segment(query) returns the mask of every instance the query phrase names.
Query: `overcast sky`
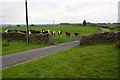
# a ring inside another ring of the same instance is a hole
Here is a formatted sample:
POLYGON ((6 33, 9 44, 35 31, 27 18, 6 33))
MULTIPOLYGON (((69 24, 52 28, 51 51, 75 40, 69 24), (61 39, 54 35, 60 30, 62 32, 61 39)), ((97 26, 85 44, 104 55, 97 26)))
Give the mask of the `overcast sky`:
MULTIPOLYGON (((106 22, 104 23, 113 22, 111 23, 119 21, 118 20, 118 1, 120 0, 28 0, 28 4, 29 20, 29 24, 52 24, 54 19, 55 23, 61 23, 65 22, 72 23, 80 23, 84 20, 86 20, 88 22, 99 22, 97 23, 106 22)), ((25 0, 0 0, 0 12, 3 12, 1 13, 0 14, 0 19, 2 19, 2 24, 25 24, 25 0)))

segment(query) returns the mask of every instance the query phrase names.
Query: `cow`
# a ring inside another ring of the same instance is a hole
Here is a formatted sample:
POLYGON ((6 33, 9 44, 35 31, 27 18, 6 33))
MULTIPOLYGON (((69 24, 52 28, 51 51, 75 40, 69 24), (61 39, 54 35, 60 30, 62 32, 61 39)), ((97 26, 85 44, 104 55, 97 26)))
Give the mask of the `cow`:
POLYGON ((62 31, 58 31, 58 36, 61 36, 62 35, 62 31))
POLYGON ((74 33, 75 36, 79 36, 79 33, 74 33))
POLYGON ((40 32, 41 31, 29 30, 29 34, 39 34, 40 32))
POLYGON ((41 33, 44 33, 46 31, 43 29, 38 31, 41 33))
POLYGON ((7 30, 4 32, 12 32, 17 33, 19 31, 17 30, 7 30))
POLYGON ((43 33, 45 31, 39 30, 40 33, 43 33))
POLYGON ((27 31, 22 31, 22 30, 19 32, 23 33, 27 33, 27 31))
POLYGON ((12 32, 17 33, 19 31, 17 30, 12 30, 12 32))
POLYGON ((51 35, 52 34, 54 37, 56 35, 56 31, 52 31, 51 35))
POLYGON ((17 33, 26 33, 26 31, 20 30, 18 30, 17 33))
POLYGON ((11 32, 12 32, 12 30, 7 30, 4 32, 8 32, 6 33, 11 32))
POLYGON ((70 37, 70 32, 65 32, 66 36, 70 37))
POLYGON ((50 31, 51 30, 49 30, 41 32, 44 34, 47 33, 51 34, 50 31))
POLYGON ((18 30, 18 33, 22 33, 22 30, 18 30))

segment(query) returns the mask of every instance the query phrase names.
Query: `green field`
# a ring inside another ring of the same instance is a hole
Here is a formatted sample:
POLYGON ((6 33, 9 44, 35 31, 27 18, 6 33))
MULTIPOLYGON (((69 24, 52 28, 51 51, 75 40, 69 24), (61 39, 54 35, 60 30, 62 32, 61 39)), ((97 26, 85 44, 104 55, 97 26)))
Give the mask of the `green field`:
MULTIPOLYGON (((107 26, 113 28, 119 26, 120 26, 120 24, 108 24, 104 25, 101 26, 107 26)), ((118 29, 115 29, 115 31, 120 31, 120 28, 116 28, 118 29)))
POLYGON ((114 44, 101 44, 103 45, 98 45, 84 46, 80 47, 82 46, 75 47, 68 50, 63 51, 55 54, 49 55, 40 59, 39 59, 26 63, 6 69, 3 70, 3 78, 118 78, 118 50, 114 44))
MULTIPOLYGON (((29 27, 29 29, 34 30, 39 30, 43 29, 53 31, 63 31, 63 35, 60 39, 58 36, 53 37, 53 40, 51 44, 50 44, 48 45, 52 45, 63 43, 72 41, 76 40, 80 40, 80 37, 81 35, 86 34, 88 34, 98 32, 98 28, 87 26, 86 27, 82 26, 72 26, 68 25, 70 26, 61 26, 47 27, 43 27, 37 26, 29 27), (65 33, 66 32, 71 32, 71 36, 70 38, 66 38, 65 33), (79 32, 80 34, 80 35, 79 37, 75 37, 74 34, 75 32, 79 32)), ((47 45, 49 44, 32 44, 34 43, 27 44, 26 42, 20 41, 3 41, 2 44, 2 48, 3 52, 2 50, 2 55, 4 55, 17 52, 23 51, 31 49, 38 48, 46 46, 49 46, 47 45)), ((24 30, 27 28, 25 27, 3 27, 2 30, 3 32, 8 29, 9 30, 24 30)))
MULTIPOLYGON (((80 46, 75 47, 61 52, 55 54, 49 55, 45 57, 22 64, 9 68, 1 70, 3 71, 3 78, 118 78, 118 50, 115 45, 116 44, 97 44, 99 45, 80 46)), ((80 40, 80 38, 82 35, 95 33, 100 31, 98 27, 94 27, 86 26, 87 27, 81 26, 74 26, 68 25, 66 26, 61 26, 47 27, 43 27, 37 26, 39 27, 33 26, 34 27, 29 27, 29 29, 34 30, 39 30, 43 29, 53 31, 63 31, 63 34, 61 38, 60 38, 57 36, 53 37, 53 42, 50 44, 35 44, 31 43, 27 44, 26 42, 21 41, 17 41, 3 40, 2 45, 2 49, 3 53, 2 55, 10 54, 13 53, 27 50, 52 45, 68 42, 75 40, 80 40), (71 36, 70 38, 66 38, 65 33, 66 32, 71 32, 71 36), (79 32, 80 34, 80 36, 79 37, 75 37, 74 34, 75 32, 79 32)), ((4 27, 2 28, 2 32, 3 32, 8 29, 11 30, 24 30, 27 28, 23 27, 4 27)))
POLYGON ((22 41, 15 41, 6 40, 2 41, 2 55, 6 55, 7 54, 19 52, 31 49, 44 47, 49 45, 47 44, 36 44, 30 43, 28 44, 22 41))
MULTIPOLYGON (((70 33, 79 32, 81 34, 85 34, 97 32, 96 29, 98 27, 94 28, 96 27, 86 26, 71 26, 73 25, 61 26, 60 25, 58 26, 44 27, 39 26, 35 26, 29 27, 29 30, 39 30, 43 29, 53 31, 63 31, 63 35, 64 34, 66 34, 64 32, 72 32, 70 33)), ((26 30, 26 27, 3 27, 2 30, 3 33, 5 30, 26 30)), ((73 34, 72 33, 72 35, 73 35, 73 34)))
POLYGON ((103 26, 114 27, 119 26, 119 24, 107 24, 105 25, 101 25, 103 26))

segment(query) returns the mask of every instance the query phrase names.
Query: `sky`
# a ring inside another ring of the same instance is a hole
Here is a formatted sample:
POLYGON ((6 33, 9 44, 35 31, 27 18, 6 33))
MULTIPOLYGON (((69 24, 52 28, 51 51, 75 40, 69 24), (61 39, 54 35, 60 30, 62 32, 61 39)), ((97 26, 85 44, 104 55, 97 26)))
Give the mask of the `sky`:
POLYGON ((120 0, 118 3, 118 21, 120 24, 120 0))
MULTIPOLYGON (((53 20, 55 24, 67 22, 70 23, 82 23, 84 19, 85 20, 88 22, 95 23, 113 23, 118 22, 118 3, 120 0, 27 0, 28 2, 28 16, 29 24, 52 24, 53 22, 53 20)), ((26 19, 25 14, 25 0, 0 0, 0 24, 25 24, 26 19)))

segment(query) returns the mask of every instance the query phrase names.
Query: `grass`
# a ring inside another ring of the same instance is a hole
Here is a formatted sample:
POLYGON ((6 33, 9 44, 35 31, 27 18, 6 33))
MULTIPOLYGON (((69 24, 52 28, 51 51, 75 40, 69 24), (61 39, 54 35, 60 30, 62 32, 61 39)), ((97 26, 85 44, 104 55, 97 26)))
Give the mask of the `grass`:
POLYGON ((48 46, 48 44, 37 44, 29 43, 29 44, 25 42, 21 41, 13 41, 7 40, 3 40, 2 43, 2 55, 6 55, 7 54, 19 52, 32 49, 37 48, 48 46))
POLYGON ((117 28, 116 31, 120 31, 120 28, 117 28))
POLYGON ((0 70, 0 79, 2 79, 2 70, 0 70))
POLYGON ((107 25, 102 25, 104 26, 113 27, 120 26, 117 24, 105 24, 107 25))
MULTIPOLYGON (((73 26, 69 25, 67 26, 57 26, 47 27, 43 27, 37 26, 29 27, 29 30, 39 30, 43 29, 53 31, 57 31, 55 32, 62 31, 63 32, 62 36, 63 34, 63 37, 67 36, 65 34, 65 32, 71 32, 71 38, 66 38, 68 39, 64 38, 61 38, 62 39, 64 39, 62 40, 66 42, 67 41, 71 41, 76 40, 76 36, 75 38, 74 35, 75 32, 80 33, 80 36, 84 34, 89 34, 93 33, 98 32, 98 28, 97 27, 85 26, 87 27, 81 26, 73 26)), ((3 27, 2 30, 3 33, 5 30, 26 30, 26 27, 3 27)), ((56 41, 60 42, 58 41, 60 38, 59 39, 57 38, 59 37, 57 36, 55 37, 53 37, 53 39, 57 39, 58 39, 58 40, 56 41)), ((79 39, 78 37, 77 40, 79 39)), ((56 40, 52 40, 54 41, 56 40)))
MULTIPOLYGON (((78 40, 80 39, 80 35, 79 37, 75 37, 74 34, 75 32, 79 32, 81 34, 79 35, 94 33, 98 31, 98 29, 94 27, 86 26, 87 27, 81 26, 72 26, 68 25, 70 26, 59 26, 47 27, 43 27, 37 26, 29 27, 29 29, 34 30, 39 30, 43 29, 53 31, 63 31, 63 35, 62 37, 58 37, 58 36, 53 37, 53 40, 51 45, 52 45, 68 42, 78 40), (65 36, 65 32, 71 32, 71 37, 69 38, 65 36)), ((3 40, 2 45, 2 49, 3 51, 2 55, 10 54, 13 53, 27 50, 35 48, 38 48, 43 47, 48 45, 42 44, 35 44, 29 43, 31 44, 26 44, 26 42, 18 41, 12 41, 8 42, 3 40)), ((8 29, 9 30, 24 30, 27 28, 25 27, 2 27, 2 30, 3 32, 8 29)))
MULTIPOLYGON (((113 28, 119 26, 120 26, 120 24, 108 24, 104 25, 101 26, 107 26, 113 28)), ((120 29, 118 28, 113 31, 120 31, 120 29)), ((112 31, 112 30, 111 29, 111 31, 112 31)))
POLYGON ((118 76, 118 54, 117 49, 114 44, 101 44, 103 45, 98 44, 100 45, 82 46, 82 47, 80 46, 72 48, 68 50, 63 51, 58 53, 47 56, 40 59, 35 60, 27 63, 22 64, 9 68, 3 70, 3 78, 117 78, 118 76))
MULTIPOLYGON (((74 31, 75 32, 79 32, 81 34, 87 34, 97 32, 97 29, 93 27, 87 26, 86 27, 82 26, 73 26, 70 25, 66 26, 59 26, 45 27, 37 26, 29 27, 29 30, 39 30, 43 29, 53 31, 63 31, 63 35, 64 34, 66 34, 64 32, 71 32, 73 36, 74 31)), ((2 32, 4 32, 6 30, 26 30, 26 27, 2 27, 2 32)))

